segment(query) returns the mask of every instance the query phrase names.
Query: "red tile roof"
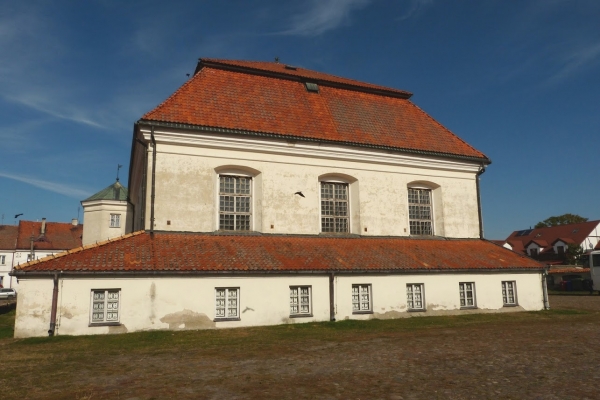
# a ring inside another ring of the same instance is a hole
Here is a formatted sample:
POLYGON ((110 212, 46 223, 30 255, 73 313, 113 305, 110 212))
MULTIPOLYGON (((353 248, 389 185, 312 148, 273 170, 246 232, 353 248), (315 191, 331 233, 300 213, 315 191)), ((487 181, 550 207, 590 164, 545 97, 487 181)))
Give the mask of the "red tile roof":
POLYGON ((208 127, 225 129, 248 134, 266 134, 280 137, 322 141, 372 147, 392 148, 397 150, 469 158, 488 163, 489 159, 481 152, 475 149, 444 127, 409 100, 410 93, 299 68, 292 70, 280 63, 200 59, 195 75, 159 106, 142 117, 140 123, 149 122, 186 125, 192 127, 208 127), (308 92, 304 82, 314 82, 319 84, 319 93, 308 92))
POLYGON ((17 238, 18 232, 18 226, 14 225, 0 225, 0 250, 14 250, 16 245, 17 238))
POLYGON ((32 235, 34 239, 34 249, 39 250, 64 250, 76 248, 82 246, 81 238, 84 226, 80 224, 75 226, 70 223, 46 222, 45 234, 43 236, 41 233, 42 222, 26 221, 20 220, 18 230, 18 238, 17 249, 29 249, 32 235))
POLYGON ((566 268, 550 268, 548 272, 548 274, 589 274, 590 272, 590 268, 564 267, 566 268))
POLYGON ((172 272, 281 272, 326 271, 352 272, 369 271, 487 270, 506 269, 543 269, 542 264, 484 240, 474 239, 462 239, 444 240, 438 239, 424 240, 405 238, 377 238, 365 237, 353 238, 306 236, 250 235, 223 235, 157 232, 153 235, 140 231, 118 239, 88 246, 55 257, 51 256, 19 267, 19 274, 38 271, 91 272, 137 272, 142 273, 151 271, 172 272))

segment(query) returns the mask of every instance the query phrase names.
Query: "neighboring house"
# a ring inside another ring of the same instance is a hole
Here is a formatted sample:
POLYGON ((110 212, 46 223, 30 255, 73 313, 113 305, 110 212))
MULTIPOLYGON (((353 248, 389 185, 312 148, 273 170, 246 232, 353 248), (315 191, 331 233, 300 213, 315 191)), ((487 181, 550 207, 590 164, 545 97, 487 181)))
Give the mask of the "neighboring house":
POLYGON ((543 265, 482 239, 478 179, 490 160, 437 122, 410 101, 410 93, 277 63, 200 59, 194 76, 159 106, 142 117, 134 126, 129 177, 128 216, 135 232, 20 267, 13 274, 19 278, 23 295, 17 306, 15 337, 51 334, 97 334, 157 329, 221 328, 350 319, 393 318, 411 316, 544 309, 543 265))
POLYGON ((127 202, 127 188, 121 185, 118 178, 116 182, 81 202, 84 213, 83 235, 82 242, 84 246, 90 244, 103 241, 124 235, 127 232, 131 232, 131 223, 127 216, 132 216, 132 212, 128 212, 129 206, 127 202))
POLYGON ((83 228, 75 219, 70 223, 48 222, 44 218, 38 222, 20 220, 18 226, 0 225, 0 281, 4 287, 17 287, 17 281, 8 275, 12 269, 26 263, 60 253, 64 251, 82 246, 81 239, 83 228))
POLYGON ((584 251, 596 249, 600 249, 600 220, 579 223, 560 225, 556 226, 515 231, 505 240, 504 246, 518 253, 526 254, 546 264, 552 265, 559 264, 567 264, 567 260, 566 254, 569 245, 576 245, 581 247, 584 251))

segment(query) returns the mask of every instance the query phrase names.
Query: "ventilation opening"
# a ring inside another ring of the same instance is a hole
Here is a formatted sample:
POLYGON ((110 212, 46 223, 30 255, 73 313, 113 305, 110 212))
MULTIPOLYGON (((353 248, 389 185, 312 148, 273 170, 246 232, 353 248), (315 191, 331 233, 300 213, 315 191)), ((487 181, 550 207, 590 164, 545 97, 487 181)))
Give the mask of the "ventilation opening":
POLYGON ((307 91, 312 92, 318 93, 319 92, 319 88, 317 84, 315 83, 309 82, 307 82, 305 83, 307 91))
POLYGON ((297 67, 289 65, 285 65, 285 69, 293 70, 297 70, 297 67))

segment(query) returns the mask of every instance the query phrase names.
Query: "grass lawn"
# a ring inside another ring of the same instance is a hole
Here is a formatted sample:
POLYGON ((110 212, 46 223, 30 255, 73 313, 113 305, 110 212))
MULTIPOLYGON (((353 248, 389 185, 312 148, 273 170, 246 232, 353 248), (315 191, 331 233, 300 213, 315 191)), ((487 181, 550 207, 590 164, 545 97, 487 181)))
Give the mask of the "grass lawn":
POLYGON ((600 321, 600 312, 559 309, 551 311, 412 318, 392 320, 348 321, 283 325, 267 327, 196 331, 156 331, 116 335, 13 339, 14 311, 0 315, 0 343, 4 367, 0 379, 2 398, 97 399, 232 398, 485 398, 492 395, 502 398, 526 398, 543 390, 560 391, 560 382, 583 379, 588 368, 581 363, 600 362, 597 356, 581 358, 574 354, 575 345, 585 347, 586 341, 599 340, 596 327, 600 321), (561 373, 557 386, 536 386, 528 374, 552 375, 561 373), (507 378, 511 384, 487 384, 491 375, 498 383, 507 378), (553 360, 562 356, 561 364, 552 369, 553 360), (577 343, 570 342, 569 338, 577 338, 577 343), (559 331, 555 338, 551 330, 559 331))

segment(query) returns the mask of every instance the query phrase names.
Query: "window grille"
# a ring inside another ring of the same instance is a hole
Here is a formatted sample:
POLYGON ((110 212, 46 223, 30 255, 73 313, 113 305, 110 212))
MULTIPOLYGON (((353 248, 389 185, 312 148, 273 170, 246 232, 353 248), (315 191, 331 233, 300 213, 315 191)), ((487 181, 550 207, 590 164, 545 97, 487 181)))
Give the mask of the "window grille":
POLYGON ((239 288, 216 288, 216 318, 227 319, 239 319, 239 288))
POLYGON ((516 282, 514 281, 503 281, 502 284, 502 291, 503 301, 504 305, 515 305, 517 304, 516 297, 516 282))
POLYGON ((353 312, 367 312, 372 310, 372 306, 371 301, 372 300, 371 293, 371 285, 365 284, 361 284, 357 285, 352 285, 352 300, 353 312))
POLYGON ((251 178, 245 177, 221 175, 219 185, 219 229, 224 230, 245 231, 249 231, 251 226, 251 207, 252 193, 251 195, 252 182, 251 178))
POLYGON ((342 233, 349 232, 348 190, 348 184, 343 183, 321 182, 321 212, 322 232, 329 232, 342 233))
POLYGON ((432 213, 431 190, 427 189, 421 189, 409 188, 408 191, 409 215, 410 235, 433 235, 432 213))
POLYGON ((116 228, 120 227, 120 214, 110 214, 110 227, 116 227, 116 228))
POLYGON ((291 286, 290 289, 290 315, 308 315, 312 314, 311 305, 311 286, 291 286))
POLYGON ((409 310, 424 310, 423 294, 424 296, 423 284, 407 284, 407 306, 409 310))
POLYGON ((460 299, 460 307, 475 307, 475 284, 471 282, 471 283, 459 283, 460 299))
POLYGON ((119 314, 120 290, 92 290, 92 304, 91 323, 119 322, 119 314))

